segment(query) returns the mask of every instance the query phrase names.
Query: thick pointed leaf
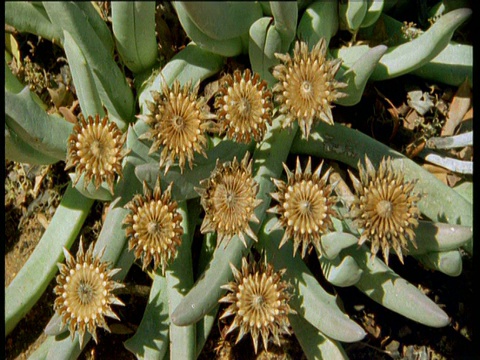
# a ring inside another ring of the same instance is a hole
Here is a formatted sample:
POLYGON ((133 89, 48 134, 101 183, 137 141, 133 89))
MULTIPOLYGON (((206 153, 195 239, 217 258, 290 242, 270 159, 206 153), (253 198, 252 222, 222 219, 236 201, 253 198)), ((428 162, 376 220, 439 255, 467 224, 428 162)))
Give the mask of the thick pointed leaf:
POLYGON ((289 320, 295 335, 301 346, 308 360, 329 359, 347 360, 348 358, 340 343, 327 337, 302 317, 298 315, 289 315, 289 320))
POLYGON ((179 1, 175 4, 177 9, 182 8, 183 12, 186 14, 199 30, 207 36, 215 40, 226 40, 238 37, 248 32, 251 25, 262 16, 262 10, 261 5, 257 2, 228 2, 206 1, 201 2, 187 1, 179 1))
POLYGON ((69 184, 60 204, 55 214, 31 256, 10 284, 5 290, 5 328, 6 334, 10 333, 18 323, 37 302, 58 270, 57 263, 64 260, 63 247, 69 249, 76 238, 88 214, 93 201, 84 197, 69 184))
POLYGON ((352 106, 359 103, 363 95, 366 84, 378 63, 387 50, 387 47, 383 45, 379 45, 370 49, 339 77, 340 81, 347 83, 347 87, 340 91, 344 93, 348 96, 337 99, 334 103, 345 106, 352 106))
POLYGON ((169 319, 167 282, 166 278, 159 273, 155 274, 146 308, 139 326, 133 336, 123 343, 125 348, 133 353, 139 359, 163 360, 167 352, 169 345, 169 319))
POLYGON ((442 327, 448 325, 450 320, 447 314, 436 304, 416 287, 405 280, 388 267, 377 257, 371 260, 371 254, 364 245, 360 249, 356 250, 346 249, 345 253, 352 256, 363 270, 362 278, 354 285, 360 290, 375 301, 381 304, 387 308, 400 314, 410 319, 431 327, 442 327))
POLYGON ((13 1, 5 3, 5 23, 14 27, 17 31, 35 34, 56 43, 61 45, 63 41, 63 37, 62 30, 57 23, 51 20, 41 2, 13 1))
POLYGON ((331 284, 337 286, 342 287, 346 287, 351 286, 358 282, 361 277, 363 271, 360 268, 356 262, 352 257, 347 255, 342 258, 337 258, 333 260, 329 260, 325 258, 321 257, 319 259, 322 270, 325 277, 331 284))
POLYGON ((270 6, 274 20, 274 24, 276 29, 279 33, 282 39, 282 52, 287 52, 291 44, 295 37, 298 17, 298 4, 296 1, 284 2, 271 2, 270 6))
POLYGON ((45 154, 40 152, 32 147, 24 141, 5 123, 5 158, 11 160, 19 162, 42 165, 51 164, 58 162, 58 159, 45 154))
MULTIPOLYGON (((179 326, 188 325, 198 321, 207 314, 217 305, 220 298, 225 292, 221 287, 230 281, 233 277, 229 263, 239 268, 242 256, 246 255, 253 241, 247 235, 246 239, 247 247, 243 245, 238 236, 234 236, 226 246, 222 244, 215 250, 213 258, 205 271, 197 281, 191 290, 175 310, 171 317, 172 321, 179 326)), ((251 223, 252 231, 257 233, 271 200, 270 193, 274 191, 274 186, 270 179, 273 177, 278 178, 282 171, 282 163, 286 160, 292 140, 296 133, 297 127, 291 132, 281 130, 280 118, 276 118, 271 128, 269 128, 263 142, 258 144, 253 156, 254 161, 253 166, 254 180, 260 185, 257 198, 262 199, 262 203, 255 209, 255 215, 259 220, 259 224, 251 223)))
MULTIPOLYGON (((187 206, 185 201, 180 201, 178 210, 182 217, 182 227, 184 231, 182 238, 182 243, 178 246, 175 260, 168 267, 166 271, 169 313, 171 315, 176 307, 180 303, 191 288, 193 284, 193 271, 191 247, 192 239, 194 234, 195 226, 190 226, 190 222, 195 220, 189 217, 187 210, 187 206)), ((195 324, 181 327, 170 322, 169 332, 170 340, 170 353, 172 359, 196 359, 196 328, 195 324)))
POLYGON ((142 115, 148 112, 145 106, 145 100, 152 101, 151 91, 154 90, 160 92, 164 81, 170 86, 173 84, 174 80, 178 80, 182 86, 190 80, 194 85, 197 81, 201 81, 220 71, 224 63, 224 58, 220 56, 203 49, 194 43, 191 43, 178 53, 162 68, 161 72, 157 73, 145 82, 147 83, 139 90, 139 102, 142 115))
POLYGON ((126 124, 133 120, 134 110, 134 103, 133 94, 127 83, 126 79, 113 59, 113 54, 105 46, 101 38, 101 34, 97 33, 95 28, 88 21, 88 14, 83 9, 84 5, 80 5, 73 2, 45 2, 44 6, 50 18, 55 18, 61 28, 69 33, 75 41, 77 45, 81 50, 90 69, 96 85, 98 93, 109 114, 117 123, 121 129, 126 128, 126 124))
POLYGON ((292 146, 291 152, 311 155, 340 161, 356 169, 359 159, 363 164, 366 153, 374 165, 378 167, 383 157, 391 156, 393 166, 404 175, 405 180, 417 180, 415 191, 423 194, 418 206, 421 212, 434 221, 473 226, 473 210, 472 205, 454 190, 439 181, 436 177, 408 158, 374 139, 358 131, 339 124, 331 125, 320 123, 314 128, 308 141, 297 136, 292 146))
POLYGON ((98 114, 102 119, 105 115, 100 96, 90 67, 82 51, 82 50, 68 31, 64 31, 64 47, 66 55, 70 65, 70 69, 81 109, 84 117, 86 118, 90 116, 94 117, 98 114))
POLYGON ((288 242, 279 249, 279 244, 284 232, 280 230, 271 230, 276 221, 273 216, 264 226, 263 230, 259 232, 259 244, 260 248, 265 250, 268 260, 274 265, 277 270, 286 269, 284 276, 293 286, 292 292, 294 296, 290 300, 290 304, 296 312, 307 320, 316 328, 329 337, 344 342, 353 342, 358 341, 364 338, 365 334, 364 330, 356 323, 349 318, 340 308, 337 303, 338 299, 324 290, 307 267, 298 254, 293 258, 293 246, 291 241, 288 242))
POLYGON ((338 30, 338 6, 337 1, 316 1, 309 5, 303 14, 297 29, 297 36, 308 44, 310 50, 323 38, 325 39, 327 48, 331 38, 335 35, 338 30))
POLYGON ((65 160, 67 151, 67 140, 73 129, 74 125, 57 116, 47 114, 33 99, 29 90, 27 86, 19 94, 5 93, 5 104, 6 124, 22 141, 41 153, 58 160, 65 160))
POLYGON ((132 72, 137 73, 150 69, 156 61, 157 57, 157 45, 155 31, 155 2, 136 2, 112 2, 111 6, 112 10, 112 27, 117 49, 124 63, 132 72))
POLYGON ((368 9, 368 4, 367 0, 348 0, 344 1, 340 1, 338 9, 340 24, 340 29, 344 30, 348 30, 351 32, 356 32, 360 27, 363 21, 368 9))
POLYGON ((282 37, 273 23, 272 18, 268 17, 263 17, 256 21, 251 27, 249 33, 249 57, 253 72, 259 73, 261 78, 265 80, 271 87, 276 81, 276 80, 271 73, 271 68, 280 62, 278 60, 274 55, 276 53, 282 53, 282 37))
POLYGON ((454 32, 471 14, 472 10, 465 8, 461 8, 452 11, 444 15, 438 20, 424 33, 413 40, 404 44, 389 48, 387 52, 382 58, 372 75, 372 80, 385 80, 411 72, 421 67, 436 57, 448 44, 454 32))
POLYGON ((191 19, 181 3, 182 2, 174 2, 173 5, 177 13, 180 22, 183 28, 190 39, 201 48, 215 54, 227 57, 231 57, 239 55, 242 51, 242 41, 240 36, 233 38, 221 40, 217 40, 204 33, 191 19))
POLYGON ((449 276, 455 277, 460 275, 462 272, 462 256, 458 250, 450 250, 452 251, 436 252, 432 252, 424 255, 416 256, 417 259, 428 268, 433 270, 440 271, 449 276))
POLYGON ((467 244, 473 237, 472 227, 468 226, 457 225, 442 223, 437 223, 426 221, 419 221, 419 226, 415 229, 417 248, 416 248, 411 244, 409 244, 408 254, 413 255, 419 255, 434 252, 443 252, 457 249, 467 244))
POLYGON ((358 243, 358 238, 350 233, 339 231, 334 231, 336 232, 331 232, 324 235, 321 238, 322 256, 329 260, 335 259, 343 249, 349 247, 358 243))

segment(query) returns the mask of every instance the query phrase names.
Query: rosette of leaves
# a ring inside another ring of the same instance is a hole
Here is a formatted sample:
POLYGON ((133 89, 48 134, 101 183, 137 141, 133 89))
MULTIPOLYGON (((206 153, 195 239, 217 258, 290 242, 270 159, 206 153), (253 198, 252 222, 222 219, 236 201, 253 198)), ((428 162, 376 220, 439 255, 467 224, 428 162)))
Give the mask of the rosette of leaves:
MULTIPOLYGON (((292 284, 290 305, 296 314, 288 315, 292 329, 308 358, 346 358, 340 342, 354 342, 362 340, 366 332, 337 305, 339 300, 326 291, 300 256, 293 257, 292 243, 288 241, 279 249, 283 229, 272 230, 274 215, 266 215, 276 188, 271 178, 282 179, 283 164, 292 153, 340 161, 354 169, 366 153, 375 167, 384 156, 392 156, 392 166, 402 170, 406 180, 418 179, 415 189, 429 193, 418 202, 419 211, 431 221, 421 222, 415 231, 418 247, 408 252, 430 268, 455 276, 462 269, 459 248, 472 242, 472 203, 441 183, 411 160, 364 134, 340 125, 320 122, 311 128, 309 139, 301 138, 294 122, 288 131, 282 130, 282 118, 275 107, 272 125, 267 128, 262 142, 242 144, 209 133, 204 156, 197 153, 193 158, 193 167, 183 171, 174 163, 165 176, 159 173, 159 153, 148 153, 151 144, 141 138, 149 129, 140 116, 148 114, 147 101, 153 102, 152 92, 178 81, 181 85, 200 82, 221 73, 228 58, 248 54, 249 67, 272 87, 276 81, 270 70, 280 62, 275 54, 292 54, 295 40, 305 41, 310 49, 323 38, 328 45, 339 29, 349 29, 356 38, 371 36, 369 31, 381 21, 388 23, 387 2, 345 1, 340 8, 336 1, 238 3, 174 2, 180 25, 192 41, 166 63, 158 61, 155 2, 120 2, 111 4, 112 31, 91 3, 60 2, 7 3, 5 22, 20 32, 30 33, 59 44, 65 52, 82 112, 85 117, 108 116, 126 136, 125 146, 129 151, 122 160, 122 178, 113 184, 113 194, 105 182, 97 187, 71 175, 75 187, 68 186, 60 205, 34 252, 6 290, 6 334, 10 333, 41 296, 56 273, 56 266, 63 261, 62 246, 68 250, 76 239, 94 201, 109 201, 109 210, 92 253, 121 270, 112 277, 116 282, 124 279, 134 262, 134 256, 128 249, 128 238, 122 224, 129 211, 124 207, 135 195, 141 193, 144 180, 152 189, 159 175, 163 192, 172 182, 171 193, 182 219, 183 236, 176 258, 165 270, 151 273, 153 281, 142 321, 134 334, 124 345, 139 358, 194 358, 198 356, 216 320, 218 301, 226 292, 222 287, 233 279, 230 263, 237 268, 252 246, 264 252, 276 270, 285 269, 284 277, 292 284), (259 222, 250 224, 259 241, 245 238, 246 246, 235 236, 224 246, 215 246, 215 234, 194 238, 201 210, 196 189, 201 180, 209 178, 217 163, 241 159, 248 150, 252 156, 252 175, 258 186, 258 198, 263 201, 254 210, 259 222), (201 242, 200 261, 193 265, 191 251, 194 240, 201 242), (131 88, 116 58, 127 68, 135 86, 131 88)), ((428 29, 415 39, 401 43, 374 46, 361 45, 329 50, 328 56, 343 62, 335 79, 348 85, 342 91, 347 95, 334 101, 336 106, 351 106, 359 102, 368 81, 379 81, 410 73, 449 83, 472 67, 467 48, 458 58, 450 40, 454 31, 470 16, 470 9, 455 9, 444 14, 428 29), (452 70, 448 78, 442 72, 426 71, 439 65, 452 70)), ((345 219, 333 221, 334 231, 322 236, 320 241, 323 251, 319 259, 325 278, 336 286, 354 286, 389 309, 428 326, 440 327, 448 325, 448 315, 424 294, 399 276, 378 257, 372 261, 368 248, 356 246, 360 233, 345 219)), ((48 164, 67 160, 67 143, 74 126, 60 116, 47 114, 45 105, 17 80, 8 67, 11 56, 6 50, 5 138, 7 159, 36 164, 48 164)), ((47 358, 60 354, 76 359, 91 336, 87 332, 81 347, 78 336, 69 338, 59 316, 54 315, 46 329, 49 336, 33 356, 47 358)), ((335 211, 344 215, 346 209, 339 203, 335 211)))

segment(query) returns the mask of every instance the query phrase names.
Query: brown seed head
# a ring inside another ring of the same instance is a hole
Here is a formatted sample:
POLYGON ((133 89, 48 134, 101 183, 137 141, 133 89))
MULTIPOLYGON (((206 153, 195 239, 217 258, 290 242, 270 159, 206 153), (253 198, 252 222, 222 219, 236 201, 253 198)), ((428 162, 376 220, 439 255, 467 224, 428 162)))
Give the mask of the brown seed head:
POLYGON ((265 132, 267 124, 271 125, 272 121, 271 117, 273 109, 272 98, 272 93, 268 88, 265 80, 260 81, 260 74, 252 74, 248 68, 243 74, 238 70, 234 71, 233 76, 230 74, 225 75, 220 82, 221 85, 214 105, 217 110, 217 116, 219 120, 220 133, 226 133, 228 138, 238 142, 249 143, 252 137, 257 142, 262 140, 265 132))
POLYGON ((235 280, 221 287, 229 292, 219 300, 220 303, 230 303, 229 307, 225 310, 219 319, 234 315, 234 319, 228 329, 227 334, 239 327, 239 332, 236 343, 247 333, 251 334, 255 351, 257 353, 259 334, 262 338, 264 347, 267 350, 268 339, 272 337, 275 344, 280 345, 279 334, 290 334, 289 327, 288 314, 296 312, 288 305, 291 295, 288 291, 290 285, 282 279, 285 269, 275 272, 273 266, 265 262, 257 263, 253 261, 248 262, 246 258, 243 258, 241 272, 230 264, 235 280))
POLYGON ((403 258, 402 250, 406 252, 409 240, 416 247, 414 230, 418 225, 418 219, 420 212, 417 206, 420 196, 413 192, 415 181, 404 181, 402 174, 393 168, 390 157, 382 160, 377 172, 367 156, 365 156, 365 169, 359 161, 358 165, 360 181, 349 171, 356 193, 355 198, 350 208, 349 214, 358 228, 363 230, 358 244, 362 244, 369 239, 373 258, 381 246, 383 254, 387 266, 390 248, 394 249, 402 264, 403 258))
POLYGON ((144 180, 143 187, 144 196, 138 194, 124 207, 132 211, 125 218, 123 223, 127 225, 126 230, 126 234, 129 239, 129 251, 133 250, 136 259, 142 258, 142 269, 145 270, 152 260, 154 260, 153 270, 155 270, 161 265, 163 274, 169 262, 174 260, 178 247, 182 242, 183 229, 181 225, 182 217, 178 210, 177 202, 171 200, 171 190, 173 183, 170 183, 166 190, 162 193, 159 180, 158 179, 153 194, 144 180))
POLYGON ((279 105, 279 112, 285 115, 283 127, 289 126, 293 121, 297 119, 304 138, 308 138, 314 122, 320 120, 332 125, 334 123, 331 110, 333 101, 347 95, 337 90, 348 85, 335 80, 335 76, 341 65, 341 59, 326 60, 326 41, 322 38, 309 53, 308 46, 305 42, 296 42, 294 50, 293 58, 288 54, 274 54, 282 63, 274 67, 272 74, 278 81, 273 88, 275 100, 279 105))
POLYGON ((217 247, 225 238, 227 242, 235 235, 238 235, 247 248, 244 233, 257 242, 257 238, 249 225, 249 221, 260 222, 254 213, 255 208, 262 202, 256 196, 258 192, 258 185, 252 177, 252 160, 249 161, 249 153, 247 152, 240 164, 235 157, 232 162, 227 162, 222 164, 217 160, 216 167, 209 178, 200 182, 201 188, 196 188, 196 190, 201 196, 201 203, 205 211, 205 216, 201 228, 201 233, 212 232, 217 232, 217 247))
POLYGON ((57 296, 54 303, 54 308, 61 318, 63 325, 68 325, 72 340, 77 330, 82 345, 85 331, 89 332, 97 343, 96 329, 98 325, 108 331, 110 330, 105 320, 105 316, 120 320, 112 310, 110 305, 125 305, 113 295, 113 291, 125 286, 112 280, 112 276, 121 269, 108 270, 109 264, 100 260, 102 254, 94 257, 93 252, 94 244, 92 243, 85 254, 81 238, 76 260, 64 247, 65 264, 58 264, 60 273, 56 278, 57 284, 53 291, 57 296))
POLYGON ((277 188, 277 192, 271 194, 272 198, 276 200, 278 204, 267 211, 279 214, 280 216, 274 228, 282 227, 286 230, 280 243, 280 247, 284 245, 289 239, 293 239, 294 245, 294 256, 300 244, 302 247, 302 258, 306 255, 307 249, 311 251, 311 245, 314 245, 320 255, 322 253, 321 246, 321 236, 334 228, 331 217, 338 217, 338 215, 332 207, 335 203, 337 198, 332 195, 332 189, 331 185, 327 184, 331 168, 320 178, 323 160, 313 174, 311 171, 311 158, 309 158, 304 172, 302 172, 299 158, 297 158, 295 173, 292 173, 284 163, 284 168, 287 174, 287 183, 276 179, 272 179, 277 188))
POLYGON ((95 186, 97 190, 103 181, 106 181, 112 194, 115 177, 115 173, 122 177, 122 159, 129 152, 123 148, 127 135, 122 133, 114 122, 109 123, 106 115, 101 121, 98 113, 93 119, 90 115, 86 121, 81 114, 78 123, 73 127, 73 132, 68 139, 68 148, 66 165, 65 170, 75 167, 76 178, 73 184, 75 186, 79 180, 81 175, 85 173, 84 184, 85 189, 93 177, 95 186))
POLYGON ((165 173, 167 173, 171 165, 178 159, 180 169, 182 173, 188 160, 189 168, 193 167, 194 154, 199 153, 206 157, 204 150, 207 144, 206 131, 216 131, 216 124, 210 120, 215 116, 211 114, 203 96, 198 98, 199 83, 191 90, 191 82, 187 82, 182 88, 176 79, 171 89, 163 82, 162 93, 152 90, 153 102, 147 101, 147 107, 150 112, 150 115, 140 115, 139 118, 145 121, 151 128, 138 138, 153 140, 150 150, 150 154, 162 147, 159 164, 160 168, 165 167, 165 173))

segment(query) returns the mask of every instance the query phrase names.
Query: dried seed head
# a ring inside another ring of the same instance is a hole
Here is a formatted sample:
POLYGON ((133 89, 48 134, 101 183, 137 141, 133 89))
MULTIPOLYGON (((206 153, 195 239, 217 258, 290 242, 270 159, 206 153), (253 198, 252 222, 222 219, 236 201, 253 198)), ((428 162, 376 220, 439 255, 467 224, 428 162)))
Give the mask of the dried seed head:
POLYGON ((144 196, 138 194, 124 207, 132 211, 125 218, 123 223, 127 225, 126 230, 126 234, 129 239, 129 251, 134 250, 135 259, 142 258, 142 269, 145 270, 152 260, 154 260, 153 270, 155 270, 161 265, 163 274, 167 266, 176 257, 177 249, 182 240, 183 230, 181 225, 182 217, 178 210, 177 202, 171 200, 171 190, 173 183, 170 183, 166 190, 162 193, 159 179, 156 184, 153 194, 144 180, 143 187, 144 196))
POLYGON ((288 291, 289 284, 281 279, 285 270, 275 272, 273 266, 264 262, 257 263, 253 261, 248 262, 246 258, 243 258, 241 272, 230 264, 235 280, 221 287, 229 291, 224 297, 219 300, 220 303, 231 303, 222 315, 221 319, 234 315, 234 319, 228 329, 227 334, 240 327, 236 343, 247 333, 251 334, 256 354, 257 352, 259 334, 262 338, 264 347, 266 350, 268 341, 271 336, 275 344, 280 345, 279 334, 290 334, 289 327, 288 314, 295 313, 288 304, 291 295, 288 291))
POLYGON ((418 219, 420 212, 417 206, 420 196, 413 192, 415 181, 404 181, 402 174, 394 170, 390 158, 383 158, 377 172, 367 156, 365 156, 366 169, 358 162, 360 181, 349 171, 356 193, 355 198, 350 208, 349 214, 359 229, 364 229, 358 243, 362 244, 369 239, 371 243, 371 250, 373 258, 381 246, 383 255, 387 266, 390 248, 394 249, 401 262, 403 263, 403 251, 407 250, 409 240, 416 247, 414 228, 418 226, 418 219))
POLYGON ((238 142, 249 143, 252 137, 257 142, 262 140, 265 132, 267 124, 271 125, 273 108, 271 91, 268 89, 266 81, 260 81, 260 74, 252 74, 248 68, 243 74, 238 70, 234 70, 233 77, 229 74, 225 75, 220 82, 221 84, 219 91, 214 104, 216 109, 221 133, 226 133, 228 138, 238 142))
POLYGON ((296 169, 293 174, 284 163, 284 167, 287 174, 287 183, 276 179, 272 179, 277 188, 277 192, 271 194, 272 198, 276 200, 278 204, 267 211, 281 215, 276 224, 275 228, 281 227, 285 229, 283 237, 280 243, 280 247, 284 245, 289 239, 293 239, 294 245, 294 256, 300 244, 302 246, 302 259, 305 255, 307 250, 311 251, 311 244, 315 247, 320 254, 322 253, 321 246, 321 236, 333 228, 331 217, 338 217, 338 215, 332 207, 335 203, 336 199, 332 194, 332 189, 331 185, 327 184, 330 169, 320 178, 323 160, 313 174, 311 171, 311 158, 309 158, 304 172, 302 172, 299 158, 297 156, 296 169))
POLYGON ((283 128, 288 126, 297 118, 303 137, 308 138, 314 122, 320 120, 332 125, 334 123, 331 110, 333 101, 347 95, 337 90, 348 85, 335 80, 335 76, 341 65, 341 59, 326 60, 326 41, 322 38, 313 48, 311 52, 308 51, 308 45, 304 42, 296 42, 294 50, 293 58, 288 54, 274 54, 282 63, 274 67, 272 74, 278 81, 273 88, 276 102, 280 105, 279 110, 285 117, 283 128))
POLYGON ((86 253, 84 253, 82 238, 80 240, 79 248, 75 259, 64 247, 64 252, 66 260, 66 264, 58 264, 60 273, 56 278, 57 284, 53 291, 57 296, 54 303, 54 308, 61 318, 63 325, 68 325, 72 340, 77 330, 82 345, 85 331, 89 332, 97 343, 96 327, 99 326, 110 332, 110 330, 105 320, 105 316, 120 320, 112 310, 110 305, 125 305, 113 295, 113 291, 125 286, 112 280, 112 276, 121 269, 108 270, 109 264, 100 261, 101 255, 93 256, 94 243, 90 245, 86 253))
POLYGON ((75 186, 79 180, 81 175, 85 174, 84 183, 85 189, 93 177, 95 186, 97 190, 103 181, 106 181, 112 194, 115 177, 115 173, 122 177, 122 159, 129 152, 123 148, 127 135, 122 133, 114 122, 109 123, 106 115, 101 121, 98 113, 93 119, 90 115, 86 121, 81 114, 78 123, 73 127, 73 132, 68 139, 68 148, 66 165, 65 170, 75 167, 76 178, 73 184, 75 186))
POLYGON ((254 213, 255 208, 262 202, 256 198, 258 190, 258 185, 252 177, 252 160, 249 161, 249 153, 247 152, 240 164, 235 157, 232 162, 228 162, 221 164, 217 161, 216 167, 209 178, 200 182, 201 188, 196 188, 196 190, 201 196, 201 203, 205 211, 205 216, 201 228, 201 233, 212 232, 217 232, 217 247, 225 238, 227 242, 235 235, 238 235, 247 248, 244 233, 257 242, 257 238, 249 225, 249 221, 260 222, 254 213))
POLYGON ((187 82, 182 88, 176 79, 171 89, 163 82, 162 93, 152 90, 153 102, 147 101, 147 107, 150 112, 150 115, 140 115, 139 118, 145 121, 151 128, 138 138, 153 140, 150 150, 150 154, 162 147, 159 164, 160 168, 165 167, 166 174, 177 158, 182 174, 187 160, 189 164, 189 168, 193 167, 194 153, 200 153, 206 157, 205 150, 207 142, 206 131, 216 131, 216 124, 210 120, 215 116, 211 114, 203 96, 198 98, 199 83, 191 90, 191 82, 187 82))

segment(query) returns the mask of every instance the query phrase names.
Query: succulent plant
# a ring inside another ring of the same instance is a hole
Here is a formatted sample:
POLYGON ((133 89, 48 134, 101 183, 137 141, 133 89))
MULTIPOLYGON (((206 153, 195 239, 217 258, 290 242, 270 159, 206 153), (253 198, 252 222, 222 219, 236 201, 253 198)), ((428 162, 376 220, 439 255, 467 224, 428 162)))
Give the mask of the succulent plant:
POLYGON ((153 278, 143 318, 134 335, 123 345, 138 358, 187 359, 198 357, 217 318, 220 303, 231 303, 223 317, 235 316, 228 333, 239 327, 238 339, 250 331, 257 351, 259 334, 266 349, 270 335, 277 344, 279 335, 293 333, 308 358, 347 358, 341 344, 361 341, 367 332, 341 309, 340 300, 325 290, 315 276, 322 276, 335 287, 353 286, 388 309, 427 326, 440 327, 448 325, 449 317, 436 303, 387 265, 390 248, 400 257, 412 256, 426 267, 455 277, 462 269, 461 248, 471 251, 473 218, 472 203, 403 154, 361 132, 336 122, 333 108, 359 104, 367 84, 409 74, 456 86, 472 74, 471 46, 452 43, 454 31, 471 15, 471 9, 438 10, 438 21, 414 38, 371 47, 375 26, 383 23, 389 39, 399 39, 399 22, 386 13, 396 1, 347 0, 341 1, 257 2, 172 2, 180 24, 191 41, 168 60, 159 56, 154 2, 111 2, 111 29, 91 2, 7 2, 5 23, 21 33, 31 33, 59 45, 64 50, 82 113, 72 117, 46 113, 46 104, 13 74, 8 66, 13 53, 5 51, 5 145, 7 159, 34 164, 66 162, 71 181, 53 218, 31 257, 6 289, 5 322, 7 336, 38 301, 66 257, 68 265, 61 265, 56 295, 68 298, 68 272, 82 262, 104 276, 108 295, 96 320, 76 321, 67 304, 55 301, 57 311, 46 328, 47 338, 33 356, 77 358, 97 327, 108 328, 102 315, 115 316, 108 305, 119 303, 114 292, 135 263, 153 278), (110 203, 96 243, 83 255, 83 244, 75 261, 68 251, 76 240, 94 201, 110 203), (353 187, 330 168, 322 173, 323 162, 339 162, 350 170, 353 187), (364 218, 372 213, 373 201, 393 218, 380 223, 364 218), (339 46, 335 38, 339 29, 351 32, 350 46, 339 46), (317 275, 303 258, 313 251, 323 272, 317 275), (247 253, 262 254, 265 264, 247 265, 247 253), (259 313, 241 308, 248 302, 266 304, 259 313), (245 60, 247 69, 229 69, 232 58, 245 60), (200 261, 192 262, 192 246, 200 242, 200 261), (289 160, 297 158, 295 172, 288 169, 289 160), (381 246, 385 262, 374 256, 381 246), (372 249, 361 244, 371 240, 372 249), (62 336, 68 329, 73 337, 62 336))

